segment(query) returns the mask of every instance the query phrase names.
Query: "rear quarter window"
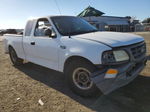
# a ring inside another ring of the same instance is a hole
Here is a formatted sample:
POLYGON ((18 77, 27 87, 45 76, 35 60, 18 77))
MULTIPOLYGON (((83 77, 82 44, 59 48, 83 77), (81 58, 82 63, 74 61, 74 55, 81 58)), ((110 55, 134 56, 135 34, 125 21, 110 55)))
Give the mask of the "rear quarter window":
POLYGON ((33 25, 33 21, 28 21, 26 26, 25 29, 25 36, 30 36, 31 34, 32 29, 33 25))

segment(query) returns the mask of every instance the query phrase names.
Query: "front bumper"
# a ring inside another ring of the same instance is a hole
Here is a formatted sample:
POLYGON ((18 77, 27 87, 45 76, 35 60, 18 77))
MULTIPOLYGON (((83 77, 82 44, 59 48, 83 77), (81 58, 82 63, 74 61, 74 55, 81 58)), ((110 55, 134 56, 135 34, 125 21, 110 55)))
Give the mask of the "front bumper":
POLYGON ((129 62, 125 64, 121 65, 113 66, 105 66, 103 70, 102 72, 102 70, 98 70, 98 71, 91 74, 91 79, 101 91, 102 92, 105 94, 108 94, 116 89, 128 84, 129 83, 138 76, 138 74, 142 71, 146 64, 147 60, 147 58, 143 58, 141 61, 135 62, 129 62), (111 69, 109 68, 116 69, 119 71, 116 77, 114 78, 108 79, 103 77, 105 77, 106 70, 111 69))

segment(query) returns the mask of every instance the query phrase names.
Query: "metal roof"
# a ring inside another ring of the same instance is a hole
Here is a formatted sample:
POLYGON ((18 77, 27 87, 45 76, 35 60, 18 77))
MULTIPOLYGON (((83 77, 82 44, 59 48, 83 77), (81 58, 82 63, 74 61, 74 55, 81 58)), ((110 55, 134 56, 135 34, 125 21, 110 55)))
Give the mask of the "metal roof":
POLYGON ((88 7, 84 10, 77 16, 81 17, 85 17, 96 16, 103 16, 101 15, 106 14, 90 6, 88 7))

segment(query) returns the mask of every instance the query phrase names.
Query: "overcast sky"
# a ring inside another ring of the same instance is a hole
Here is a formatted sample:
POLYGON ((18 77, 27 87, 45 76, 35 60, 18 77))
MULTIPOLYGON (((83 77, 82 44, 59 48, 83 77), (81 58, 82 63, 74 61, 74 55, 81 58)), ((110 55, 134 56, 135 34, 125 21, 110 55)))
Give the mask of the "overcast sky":
MULTIPOLYGON (((77 15, 87 7, 90 5, 95 8, 107 14, 104 15, 111 16, 136 16, 138 20, 139 19, 142 20, 145 18, 150 17, 150 0, 57 0, 57 3, 60 9, 62 15, 72 15, 76 16, 77 15)), ((55 0, 0 0, 0 29, 7 28, 24 28, 27 19, 33 17, 43 16, 52 15, 58 15, 60 14, 57 6, 55 0)))

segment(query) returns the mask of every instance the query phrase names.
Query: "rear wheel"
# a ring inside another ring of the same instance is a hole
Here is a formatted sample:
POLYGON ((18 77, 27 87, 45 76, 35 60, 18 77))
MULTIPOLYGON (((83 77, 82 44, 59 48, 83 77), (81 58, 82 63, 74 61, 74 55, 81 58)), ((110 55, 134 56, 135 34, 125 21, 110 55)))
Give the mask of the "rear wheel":
POLYGON ((95 67, 95 66, 85 60, 79 60, 77 61, 73 61, 69 63, 66 69, 68 69, 65 72, 68 84, 71 90, 81 96, 87 97, 88 96, 94 96, 98 94, 99 93, 101 92, 99 90, 90 78, 90 74, 94 72, 96 68, 95 67))
POLYGON ((11 47, 9 47, 9 53, 12 64, 16 66, 19 65, 23 64, 23 60, 19 58, 18 57, 15 50, 11 47))

